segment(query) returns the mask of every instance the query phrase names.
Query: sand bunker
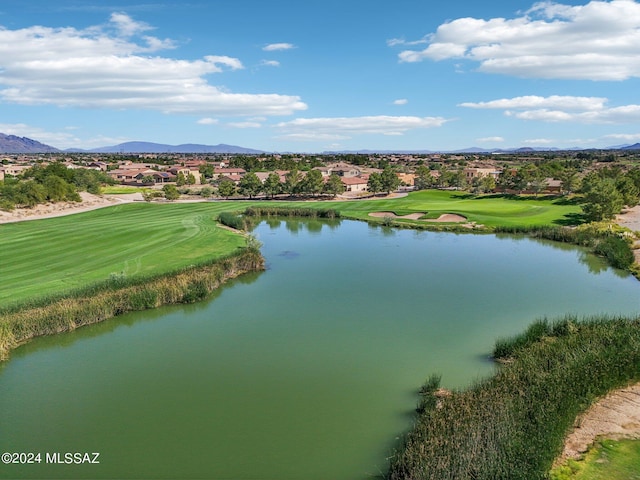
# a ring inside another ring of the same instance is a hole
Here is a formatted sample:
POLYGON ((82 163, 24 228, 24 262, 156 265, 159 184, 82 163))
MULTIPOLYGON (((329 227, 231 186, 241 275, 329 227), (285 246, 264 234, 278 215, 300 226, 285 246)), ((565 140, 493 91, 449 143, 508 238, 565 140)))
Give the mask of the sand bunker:
MULTIPOLYGON (((401 216, 396 215, 392 212, 374 212, 369 214, 369 216, 375 217, 379 218, 390 217, 394 219, 404 219, 417 220, 422 218, 426 213, 415 213, 407 215, 401 216)), ((467 218, 463 216, 455 214, 444 214, 436 219, 423 219, 423 221, 430 222, 446 222, 453 223, 466 222, 467 218)))

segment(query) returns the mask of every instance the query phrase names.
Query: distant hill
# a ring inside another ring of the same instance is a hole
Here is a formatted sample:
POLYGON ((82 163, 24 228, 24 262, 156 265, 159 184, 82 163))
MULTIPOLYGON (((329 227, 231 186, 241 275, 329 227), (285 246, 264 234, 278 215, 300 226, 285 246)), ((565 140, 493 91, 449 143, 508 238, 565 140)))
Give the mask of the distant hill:
POLYGON ((626 146, 621 148, 623 150, 640 150, 640 143, 634 143, 636 144, 626 146))
MULTIPOLYGON (((264 153, 263 151, 225 144, 211 145, 190 144, 172 145, 148 142, 134 141, 111 146, 102 147, 85 151, 92 153, 194 153, 217 153, 240 154, 257 154, 264 153)), ((82 151, 84 150, 70 149, 69 151, 82 151)))
POLYGON ((44 153, 59 152, 59 150, 53 147, 25 137, 20 137, 13 135, 7 135, 0 132, 0 153, 44 153))

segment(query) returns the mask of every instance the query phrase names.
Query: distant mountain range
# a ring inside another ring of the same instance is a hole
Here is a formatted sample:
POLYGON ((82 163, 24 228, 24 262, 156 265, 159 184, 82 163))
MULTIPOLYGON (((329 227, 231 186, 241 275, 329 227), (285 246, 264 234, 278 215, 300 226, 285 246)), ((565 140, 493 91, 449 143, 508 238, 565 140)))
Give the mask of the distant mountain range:
POLYGON ((0 132, 0 153, 46 153, 59 152, 59 150, 55 148, 25 137, 20 137, 13 135, 7 135, 0 132))
MULTIPOLYGON (((91 153, 140 154, 144 153, 159 154, 165 153, 234 154, 260 154, 268 152, 237 146, 224 144, 212 145, 191 144, 171 145, 137 141, 122 143, 117 145, 98 148, 89 150, 75 149, 68 149, 63 151, 70 153, 91 153)), ((486 149, 475 147, 452 151, 410 150, 401 151, 385 150, 326 151, 322 154, 423 154, 446 153, 453 154, 476 153, 520 153, 565 150, 640 150, 640 142, 630 145, 620 145, 599 149, 586 149, 582 148, 562 149, 552 147, 542 148, 486 149)), ((61 153, 62 151, 56 148, 25 137, 10 135, 0 133, 0 153, 26 154, 31 153, 61 153)))
POLYGON ((264 153, 263 151, 225 144, 211 145, 189 144, 173 145, 136 141, 123 143, 113 146, 102 147, 90 150, 72 149, 64 150, 68 152, 109 153, 151 153, 155 154, 168 153, 215 153, 238 154, 257 154, 264 153))

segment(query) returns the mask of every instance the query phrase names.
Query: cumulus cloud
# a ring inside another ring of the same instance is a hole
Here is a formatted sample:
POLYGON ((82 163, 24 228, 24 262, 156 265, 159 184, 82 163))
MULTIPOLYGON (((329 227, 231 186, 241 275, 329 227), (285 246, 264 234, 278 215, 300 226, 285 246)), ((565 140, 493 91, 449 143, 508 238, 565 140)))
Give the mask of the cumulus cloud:
POLYGON ((459 104, 458 106, 478 109, 499 109, 504 110, 505 115, 524 120, 533 120, 549 122, 571 122, 591 124, 635 123, 640 121, 640 105, 629 105, 614 107, 607 107, 608 99, 600 97, 588 97, 554 96, 547 97, 533 96, 518 97, 501 99, 484 102, 468 102, 459 104))
POLYGON ((293 136, 308 138, 328 140, 343 139, 350 138, 350 135, 365 134, 400 135, 410 130, 439 127, 449 120, 439 117, 388 116, 387 116, 364 116, 358 117, 316 118, 299 118, 292 121, 278 123, 276 127, 290 132, 286 138, 294 138, 293 136))
POLYGON ((260 64, 262 66, 274 67, 278 67, 280 66, 280 62, 273 60, 262 60, 260 64))
MULTIPOLYGON (((530 78, 606 80, 618 81, 640 76, 640 3, 634 0, 618 0, 604 1, 594 0, 585 5, 571 6, 548 1, 536 3, 530 10, 515 18, 493 18, 488 20, 472 18, 460 18, 440 25, 434 33, 427 36, 428 44, 427 49, 402 51, 399 55, 400 62, 417 62, 425 60, 465 59, 479 63, 479 70, 483 72, 504 74, 530 78)), ((392 45, 402 45, 401 41, 393 41, 392 45)))
POLYGON ((71 28, 53 28, 37 26, 16 30, 0 28, 0 100, 25 105, 51 105, 72 107, 155 110, 169 113, 235 115, 287 115, 307 108, 299 97, 286 95, 233 93, 209 84, 206 75, 244 68, 239 59, 221 55, 210 55, 198 60, 186 60, 141 54, 175 47, 171 41, 148 36, 136 37, 152 27, 136 21, 124 14, 113 14, 108 26, 97 26, 82 30, 71 28))
POLYGON ((262 50, 267 51, 278 51, 294 49, 295 47, 293 44, 289 43, 273 43, 275 44, 271 44, 264 46, 262 50))
POLYGON ((398 99, 393 102, 394 105, 406 105, 408 102, 408 100, 406 99, 398 99))

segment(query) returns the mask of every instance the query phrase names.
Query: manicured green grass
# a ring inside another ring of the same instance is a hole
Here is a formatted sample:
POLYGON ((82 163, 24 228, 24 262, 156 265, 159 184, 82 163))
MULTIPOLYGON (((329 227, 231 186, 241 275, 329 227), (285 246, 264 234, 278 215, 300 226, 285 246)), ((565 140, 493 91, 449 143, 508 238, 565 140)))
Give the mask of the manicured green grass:
MULTIPOLYGON (((288 202, 276 201, 231 202, 231 208, 241 211, 249 205, 284 206, 323 209, 331 208, 339 211, 342 217, 382 222, 381 218, 376 219, 368 215, 373 212, 388 211, 400 215, 405 215, 418 212, 427 214, 426 218, 437 218, 442 214, 453 213, 465 216, 467 220, 490 228, 500 226, 574 225, 582 222, 581 210, 578 204, 563 198, 545 197, 518 197, 507 195, 474 196, 464 192, 433 190, 410 192, 407 197, 363 200, 307 202, 301 201, 288 202)), ((399 224, 430 225, 425 221, 398 220, 399 224)))
MULTIPOLYGON (((402 198, 356 201, 287 202, 257 201, 227 201, 186 204, 126 204, 59 218, 0 225, 0 247, 4 253, 0 281, 0 305, 44 295, 55 294, 108 278, 113 274, 130 276, 158 274, 228 254, 245 243, 241 237, 218 227, 215 220, 221 211, 243 212, 249 205, 279 206, 321 209, 335 208, 344 217, 372 221, 383 221, 369 216, 370 212, 391 211, 400 214, 422 212, 433 218, 442 213, 457 213, 488 227, 500 225, 540 225, 563 224, 579 213, 579 206, 565 205, 549 199, 515 199, 501 196, 478 198, 461 192, 439 191, 419 191, 402 198)), ((412 224, 434 225, 417 221, 412 224)))
POLYGON ((615 441, 606 439, 598 442, 596 446, 589 451, 583 460, 570 462, 570 465, 560 467, 554 470, 551 475, 551 480, 640 480, 640 441, 634 440, 615 441))
POLYGON ((226 255, 245 244, 244 238, 218 226, 215 220, 217 215, 211 204, 140 204, 121 205, 58 218, 0 225, 0 243, 3 253, 0 281, 0 306, 29 298, 57 293, 107 279, 113 275, 152 275, 172 271, 193 264, 226 255))
POLYGON ((370 220, 368 213, 378 211, 389 211, 402 215, 419 212, 428 214, 428 218, 437 218, 440 214, 453 213, 465 216, 469 222, 474 222, 488 227, 503 226, 563 225, 579 223, 580 207, 565 200, 543 197, 529 197, 520 199, 512 196, 497 195, 483 196, 474 196, 464 192, 429 190, 410 193, 407 197, 395 199, 370 200, 355 202, 338 202, 332 207, 337 209, 345 216, 370 220))

